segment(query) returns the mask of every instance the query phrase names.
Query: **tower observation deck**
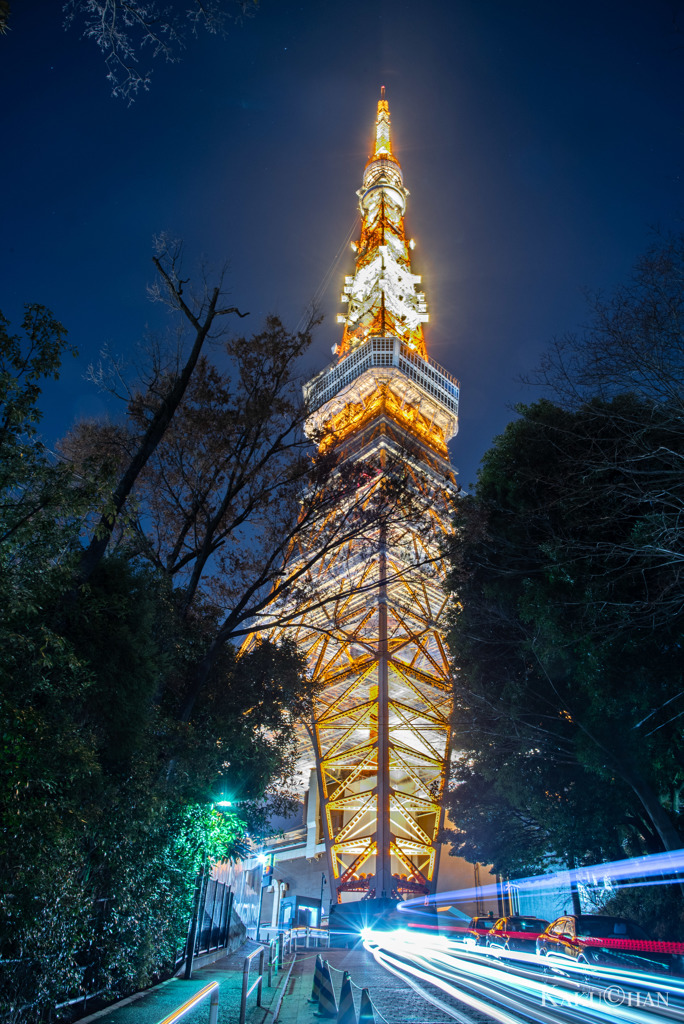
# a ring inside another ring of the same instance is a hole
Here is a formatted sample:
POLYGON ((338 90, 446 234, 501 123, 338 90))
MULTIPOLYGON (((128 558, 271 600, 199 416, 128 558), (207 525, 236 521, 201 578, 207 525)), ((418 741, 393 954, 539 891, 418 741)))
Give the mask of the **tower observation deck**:
POLYGON ((313 714, 299 751, 304 764, 314 769, 308 805, 318 807, 317 836, 326 846, 332 899, 404 898, 432 891, 437 869, 443 793, 449 748, 452 699, 451 673, 443 638, 445 607, 440 540, 449 529, 457 487, 446 444, 457 433, 459 386, 455 378, 427 356, 424 334, 428 313, 420 276, 411 271, 412 242, 405 235, 404 216, 408 194, 399 163, 392 151, 390 116, 383 89, 377 110, 374 144, 358 195, 362 221, 359 240, 353 243, 355 271, 345 278, 342 339, 332 348, 336 360, 306 385, 310 431, 324 451, 333 447, 348 462, 369 467, 374 481, 399 473, 403 481, 394 513, 370 525, 367 531, 313 563, 301 592, 310 594, 285 626, 269 630, 269 637, 289 636, 306 655, 309 674, 317 685, 313 714))

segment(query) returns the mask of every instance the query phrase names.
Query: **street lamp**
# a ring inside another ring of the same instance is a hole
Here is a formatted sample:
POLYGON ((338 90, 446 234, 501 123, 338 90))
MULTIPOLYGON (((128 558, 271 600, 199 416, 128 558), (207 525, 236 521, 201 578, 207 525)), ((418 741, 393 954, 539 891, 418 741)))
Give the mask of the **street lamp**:
POLYGON ((258 855, 257 860, 262 866, 262 872, 256 932, 256 941, 259 942, 261 916, 264 888, 272 883, 274 866, 275 853, 266 854, 262 852, 258 855))
POLYGON ((327 880, 324 872, 322 872, 321 877, 320 905, 319 912, 319 928, 322 924, 323 910, 323 894, 324 886, 327 880))

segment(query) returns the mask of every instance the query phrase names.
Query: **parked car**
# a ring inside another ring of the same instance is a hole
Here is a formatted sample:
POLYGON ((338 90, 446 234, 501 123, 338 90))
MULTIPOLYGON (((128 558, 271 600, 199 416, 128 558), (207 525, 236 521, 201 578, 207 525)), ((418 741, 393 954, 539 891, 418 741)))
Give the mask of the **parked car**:
POLYGON ((492 916, 485 917, 475 917, 470 920, 468 927, 464 934, 463 940, 467 946, 485 946, 487 933, 495 925, 496 919, 492 916))
POLYGON ((539 956, 555 960, 557 964, 563 961, 598 966, 614 967, 660 974, 677 973, 678 961, 673 955, 649 949, 647 943, 654 946, 653 939, 636 923, 627 919, 599 915, 583 915, 579 916, 564 916, 551 923, 536 940, 536 949, 539 956))
POLYGON ((548 921, 536 917, 516 915, 500 918, 486 934, 485 943, 488 948, 493 948, 499 951, 514 951, 534 953, 536 949, 536 939, 549 925, 548 921))

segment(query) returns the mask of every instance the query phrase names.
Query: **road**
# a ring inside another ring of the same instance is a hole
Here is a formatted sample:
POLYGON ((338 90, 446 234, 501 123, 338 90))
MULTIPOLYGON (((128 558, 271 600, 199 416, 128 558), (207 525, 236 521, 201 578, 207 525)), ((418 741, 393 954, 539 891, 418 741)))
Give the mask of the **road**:
POLYGON ((373 933, 364 941, 364 949, 350 952, 330 950, 331 967, 349 971, 356 985, 369 987, 378 1016, 391 1024, 451 1024, 452 1020, 461 1024, 528 1024, 532 1021, 542 1024, 590 1024, 613 1022, 655 1024, 659 1021, 684 1022, 684 978, 663 977, 611 969, 597 974, 589 967, 544 968, 534 955, 516 954, 496 958, 441 939, 431 941, 414 935, 373 933))

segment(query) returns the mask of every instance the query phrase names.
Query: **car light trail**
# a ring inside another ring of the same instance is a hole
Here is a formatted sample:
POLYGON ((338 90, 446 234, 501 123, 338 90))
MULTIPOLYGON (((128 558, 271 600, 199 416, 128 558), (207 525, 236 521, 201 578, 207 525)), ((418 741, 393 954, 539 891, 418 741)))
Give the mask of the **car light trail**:
MULTIPOLYGON (((526 1018, 502 1011, 481 999, 471 995, 430 972, 396 959, 367 939, 363 945, 373 956, 376 961, 409 984, 425 998, 437 1005, 455 1019, 459 1019, 459 1014, 440 1000, 438 1001, 428 995, 421 987, 414 984, 404 976, 408 973, 440 989, 475 1010, 503 1024, 527 1024, 526 1018)), ((555 1022, 555 1018, 548 1017, 549 1022, 555 1022)), ((461 1020, 468 1019, 461 1016, 461 1020)))
MULTIPOLYGON (((520 895, 532 891, 536 894, 555 889, 561 884, 567 885, 568 881, 592 888, 605 888, 607 884, 614 889, 681 882, 676 876, 684 874, 684 850, 678 850, 604 863, 519 879, 515 879, 515 885, 520 895)), ((407 900, 397 908, 404 911, 418 912, 427 905, 451 904, 491 898, 496 899, 498 891, 496 884, 438 893, 424 898, 407 900)))
MULTIPOLYGON (((616 966, 574 962, 569 960, 548 957, 542 960, 535 954, 516 951, 503 951, 489 947, 484 962, 491 964, 491 960, 506 959, 506 970, 514 969, 520 971, 527 967, 526 976, 538 976, 540 969, 560 972, 558 977, 567 976, 581 980, 590 977, 598 981, 602 980, 609 984, 617 984, 632 985, 640 989, 666 990, 671 994, 684 998, 684 978, 627 969, 616 966)), ((456 956, 461 952, 456 947, 450 951, 456 956)))
POLYGON ((632 1024, 652 1024, 656 1018, 684 1022, 684 980, 664 979, 659 976, 610 968, 599 972, 586 965, 563 965, 563 973, 552 978, 539 975, 540 961, 529 954, 519 954, 503 969, 478 953, 458 951, 446 940, 428 941, 418 947, 415 936, 406 937, 392 933, 368 933, 363 945, 377 961, 412 986, 425 998, 457 1020, 464 1020, 463 1015, 409 979, 407 974, 437 988, 465 1007, 502 1024, 518 1024, 532 1020, 548 1024, 564 1021, 628 1021, 632 1024), (670 995, 676 996, 678 1005, 670 1005, 670 995))
MULTIPOLYGON (((634 1019, 652 1019, 652 1010, 669 1010, 669 995, 684 995, 684 982, 668 980, 667 985, 661 976, 615 970, 592 972, 585 969, 585 964, 567 973, 577 975, 577 980, 566 976, 565 965, 562 974, 543 980, 539 979, 539 961, 535 963, 536 971, 512 974, 507 964, 505 972, 482 959, 477 966, 477 978, 487 979, 487 984, 499 986, 544 1002, 549 999, 562 1000, 583 1008, 599 1009, 606 1016, 623 1018, 625 1008, 644 1007, 651 1013, 634 1019), (590 973, 595 975, 595 982, 588 986, 584 978, 590 973), (616 994, 620 994, 621 1002, 617 1001, 616 994)), ((436 950, 419 955, 424 959, 433 961, 434 969, 460 972, 464 969, 458 965, 458 957, 436 950)), ((684 1021, 684 1010, 674 1007, 666 1015, 674 1019, 684 1021)))

